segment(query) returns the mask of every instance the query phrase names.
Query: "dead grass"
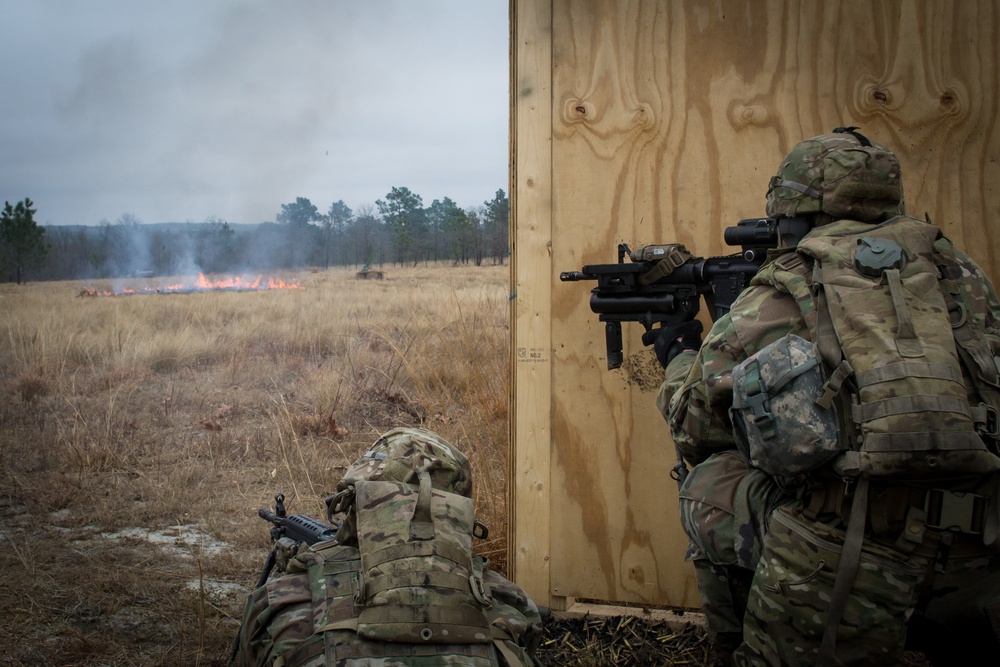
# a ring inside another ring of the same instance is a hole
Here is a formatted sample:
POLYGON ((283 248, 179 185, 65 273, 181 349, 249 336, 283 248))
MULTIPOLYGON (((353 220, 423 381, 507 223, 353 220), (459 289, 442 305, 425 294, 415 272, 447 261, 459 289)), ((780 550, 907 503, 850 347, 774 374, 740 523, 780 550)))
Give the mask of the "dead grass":
POLYGON ((436 431, 471 456, 479 515, 491 528, 490 541, 479 546, 501 570, 505 567, 508 356, 507 267, 389 269, 383 281, 357 281, 352 270, 311 273, 301 279, 305 290, 81 298, 81 289, 111 287, 74 282, 0 287, 0 556, 6 584, 0 588, 0 607, 12 631, 0 634, 0 665, 223 665, 238 624, 244 596, 255 581, 268 547, 267 526, 256 515, 280 491, 287 495, 289 510, 319 517, 344 468, 383 431, 398 425, 421 425, 436 431))
MULTIPOLYGON (((324 501, 350 462, 383 432, 398 425, 421 425, 436 431, 471 456, 479 517, 490 527, 490 538, 477 548, 504 572, 507 534, 508 352, 507 267, 390 269, 383 281, 356 281, 352 271, 316 272, 303 279, 304 291, 79 297, 83 288, 109 289, 112 285, 60 283, 0 287, 0 533, 0 610, 8 630, 0 635, 0 665, 121 666, 188 665, 225 666, 246 595, 257 578, 269 546, 267 525, 256 516, 279 492, 286 493, 289 511, 323 517, 324 501)), ((539 658, 541 665, 602 665, 707 664, 685 652, 693 645, 703 654, 704 637, 695 630, 687 642, 636 643, 632 634, 605 647, 583 629, 551 623, 539 658)))

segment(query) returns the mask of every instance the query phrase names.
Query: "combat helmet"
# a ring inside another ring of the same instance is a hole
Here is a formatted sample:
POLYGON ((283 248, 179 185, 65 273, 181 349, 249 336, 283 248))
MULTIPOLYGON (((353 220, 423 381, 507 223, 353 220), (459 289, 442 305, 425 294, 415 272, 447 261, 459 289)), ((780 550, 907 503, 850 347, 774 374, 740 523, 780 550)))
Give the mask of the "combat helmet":
POLYGON ((393 481, 418 487, 423 476, 429 478, 431 488, 472 498, 472 469, 467 456, 437 434, 427 429, 400 427, 386 432, 377 440, 352 464, 336 487, 336 494, 327 498, 328 518, 333 523, 333 515, 343 513, 347 515, 336 538, 342 544, 355 542, 352 511, 354 498, 354 486, 360 481, 393 481))
POLYGON ((472 493, 472 473, 471 466, 466 456, 436 433, 426 429, 399 427, 386 432, 363 453, 347 471, 337 487, 337 491, 343 491, 361 480, 382 481, 394 481, 409 484, 418 484, 418 472, 424 468, 430 473, 432 488, 469 497, 472 493))
POLYGON ((824 213, 835 219, 849 219, 867 222, 880 222, 905 213, 900 165, 897 157, 885 147, 873 143, 853 127, 835 129, 832 133, 804 140, 795 145, 785 158, 769 183, 766 210, 768 216, 774 218, 796 217, 812 213, 824 213))

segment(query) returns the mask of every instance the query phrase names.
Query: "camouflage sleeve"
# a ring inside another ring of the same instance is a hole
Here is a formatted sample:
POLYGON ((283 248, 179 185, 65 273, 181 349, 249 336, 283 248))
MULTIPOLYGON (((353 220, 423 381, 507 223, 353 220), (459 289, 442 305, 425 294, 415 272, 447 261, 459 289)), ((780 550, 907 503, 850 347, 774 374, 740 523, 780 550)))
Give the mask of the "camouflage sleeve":
POLYGON ((667 368, 657 401, 658 407, 670 426, 672 437, 687 461, 696 465, 716 452, 737 448, 728 413, 732 403, 732 372, 736 365, 761 348, 789 333, 809 337, 799 306, 791 295, 783 289, 769 284, 756 284, 744 291, 734 304, 731 313, 717 320, 697 353, 685 353, 675 358, 667 368))
POLYGON ((731 355, 731 318, 726 316, 716 321, 698 353, 689 351, 677 356, 668 366, 657 399, 657 405, 669 425, 673 439, 687 461, 693 465, 699 463, 715 452, 736 448, 726 414, 732 399, 729 378, 732 368, 743 357, 731 355))
POLYGON ((248 597, 244 610, 239 638, 239 649, 234 663, 240 667, 262 667, 272 664, 277 657, 288 653, 313 635, 312 596, 307 573, 276 577, 252 592, 248 597))

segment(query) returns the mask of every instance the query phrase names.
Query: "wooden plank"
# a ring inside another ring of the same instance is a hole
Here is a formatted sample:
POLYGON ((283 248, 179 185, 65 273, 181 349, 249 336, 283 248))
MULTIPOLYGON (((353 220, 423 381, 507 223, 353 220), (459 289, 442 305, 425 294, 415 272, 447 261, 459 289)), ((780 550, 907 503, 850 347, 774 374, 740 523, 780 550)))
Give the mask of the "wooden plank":
POLYGON ((667 430, 653 404, 660 373, 634 326, 625 332, 626 369, 607 371, 603 329, 589 309, 586 286, 558 282, 558 273, 589 263, 615 261, 616 243, 682 242, 699 255, 724 254, 723 229, 740 218, 762 214, 767 183, 783 156, 798 140, 852 124, 900 156, 909 211, 921 218, 925 211, 997 281, 999 237, 988 224, 1000 215, 998 104, 1000 77, 1000 10, 989 0, 948 3, 927 0, 798 2, 794 0, 658 0, 516 0, 517 14, 551 17, 551 43, 531 32, 531 44, 519 38, 512 91, 517 118, 526 120, 525 82, 544 79, 539 50, 551 55, 550 124, 540 122, 544 100, 532 109, 533 130, 518 126, 515 143, 518 197, 527 199, 515 207, 516 352, 546 338, 552 355, 537 366, 515 362, 515 478, 523 495, 531 483, 548 484, 549 499, 517 495, 513 548, 530 547, 518 562, 517 579, 537 563, 543 541, 551 546, 551 569, 531 580, 556 596, 681 606, 698 604, 692 573, 682 558, 686 541, 677 522, 676 487, 666 476, 675 461, 667 430), (552 178, 544 190, 527 186, 528 171, 552 178), (550 536, 534 525, 538 506, 550 536))
POLYGON ((551 6, 547 0, 511 0, 511 136, 513 141, 511 178, 512 244, 511 279, 512 366, 510 503, 509 574, 540 604, 560 608, 567 604, 550 596, 550 451, 551 339, 549 309, 553 271, 551 261, 551 6))

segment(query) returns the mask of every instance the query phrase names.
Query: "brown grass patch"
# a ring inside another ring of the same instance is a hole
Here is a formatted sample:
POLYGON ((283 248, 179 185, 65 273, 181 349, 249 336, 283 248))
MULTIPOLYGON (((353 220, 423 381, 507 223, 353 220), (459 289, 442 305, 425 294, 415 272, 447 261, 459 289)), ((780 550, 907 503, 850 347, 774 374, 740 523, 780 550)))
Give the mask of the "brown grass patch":
POLYGON ((131 665, 224 665, 245 597, 257 577, 268 548, 268 527, 256 515, 279 491, 286 494, 289 511, 323 517, 324 503, 348 464, 382 432, 399 425, 420 425, 436 431, 468 454, 474 466, 479 515, 490 528, 490 541, 479 546, 502 571, 506 562, 506 483, 508 374, 507 267, 448 267, 390 269, 383 281, 356 281, 353 271, 310 272, 302 279, 304 290, 81 298, 82 282, 0 286, 6 316, 0 326, 0 566, 9 575, 0 591, 0 608, 15 631, 0 637, 0 664, 131 665))

